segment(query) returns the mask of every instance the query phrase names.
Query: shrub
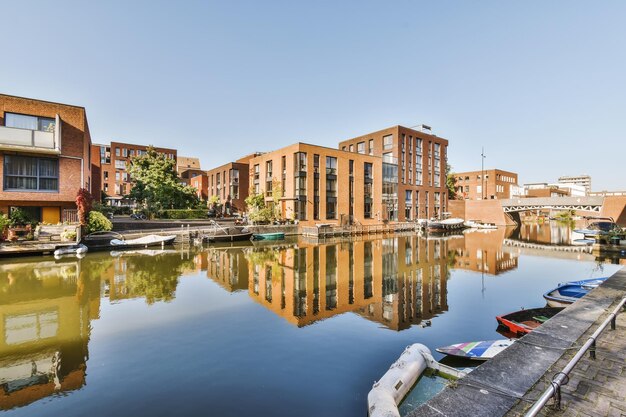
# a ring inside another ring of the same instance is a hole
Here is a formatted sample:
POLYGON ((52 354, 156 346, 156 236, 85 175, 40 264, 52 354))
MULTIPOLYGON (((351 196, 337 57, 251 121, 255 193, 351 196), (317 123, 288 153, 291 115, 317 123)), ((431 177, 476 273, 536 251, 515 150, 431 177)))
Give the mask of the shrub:
POLYGON ((272 220, 274 215, 273 211, 270 207, 266 207, 251 212, 249 215, 250 220, 255 223, 267 223, 272 220))
POLYGON ((172 209, 170 210, 163 210, 158 213, 158 217, 165 219, 203 219, 207 218, 207 209, 172 209))
POLYGON ((9 216, 10 222, 10 226, 21 226, 32 225, 37 223, 37 221, 33 219, 25 212, 18 208, 14 208, 11 212, 9 216))
POLYGON ((112 225, 111 220, 107 219, 105 215, 97 211, 92 210, 89 214, 88 222, 87 227, 87 233, 91 233, 99 231, 108 231, 112 230, 112 225))
POLYGON ((75 201, 77 206, 78 212, 79 221, 82 226, 86 225, 88 221, 90 211, 92 210, 93 198, 89 192, 89 191, 83 188, 79 188, 75 201))
POLYGON ((72 241, 76 239, 77 234, 75 229, 64 229, 60 236, 63 241, 72 241))

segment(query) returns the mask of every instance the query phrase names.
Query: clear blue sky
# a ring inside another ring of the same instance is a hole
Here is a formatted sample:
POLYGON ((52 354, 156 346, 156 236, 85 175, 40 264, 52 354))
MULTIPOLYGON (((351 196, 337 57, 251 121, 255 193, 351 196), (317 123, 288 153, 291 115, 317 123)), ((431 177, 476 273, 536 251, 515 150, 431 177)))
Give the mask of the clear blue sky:
POLYGON ((94 143, 115 140, 176 147, 181 155, 200 157, 204 168, 211 168, 252 151, 272 150, 300 140, 335 147, 338 141, 397 124, 408 126, 427 123, 436 134, 450 139, 449 160, 456 171, 479 169, 481 146, 486 146, 486 165, 520 173, 520 182, 555 181, 559 175, 589 173, 595 189, 626 189, 626 2, 532 1, 314 1, 71 1, 3 1, 0 37, 4 40, 0 62, 0 92, 86 106, 94 143))

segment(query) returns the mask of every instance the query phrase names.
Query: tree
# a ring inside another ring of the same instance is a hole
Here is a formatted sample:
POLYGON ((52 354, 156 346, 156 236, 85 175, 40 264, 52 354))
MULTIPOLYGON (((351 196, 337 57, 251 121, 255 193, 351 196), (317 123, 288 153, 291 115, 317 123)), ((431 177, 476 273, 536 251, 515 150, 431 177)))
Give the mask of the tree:
POLYGON ((84 188, 80 188, 77 193, 75 202, 76 202, 79 220, 81 226, 86 226, 88 223, 89 214, 92 208, 93 198, 89 191, 84 188))
POLYGON ((277 219, 281 218, 280 200, 283 196, 283 190, 281 181, 277 178, 272 178, 272 197, 274 213, 274 217, 277 219))
POLYGON ((448 193, 448 200, 454 200, 459 199, 456 189, 456 175, 452 172, 452 168, 450 164, 446 164, 446 182, 448 193))
POLYGON ((175 160, 169 158, 165 155, 157 152, 153 147, 149 147, 145 153, 131 158, 128 171, 134 184, 127 197, 135 200, 150 212, 157 212, 163 209, 184 209, 197 206, 199 201, 195 188, 181 183, 176 170, 175 160))

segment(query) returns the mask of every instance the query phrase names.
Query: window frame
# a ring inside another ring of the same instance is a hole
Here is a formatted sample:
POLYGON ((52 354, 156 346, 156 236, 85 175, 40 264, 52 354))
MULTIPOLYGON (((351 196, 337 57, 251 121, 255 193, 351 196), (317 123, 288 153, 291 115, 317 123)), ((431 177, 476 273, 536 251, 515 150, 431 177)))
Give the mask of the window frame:
POLYGON ((3 160, 3 165, 2 169, 3 177, 3 191, 8 192, 26 192, 49 193, 59 193, 60 185, 60 163, 58 158, 40 157, 20 155, 9 155, 5 154, 3 160), (6 170, 7 164, 7 159, 13 157, 35 160, 37 167, 37 176, 25 175, 17 175, 7 174, 6 170), (8 178, 35 178, 37 183, 37 189, 27 188, 8 188, 8 178), (57 174, 56 177, 43 176, 40 174, 41 166, 40 164, 42 160, 50 161, 54 161, 56 165, 56 170, 57 174), (40 187, 41 179, 56 179, 56 189, 41 189, 40 187))

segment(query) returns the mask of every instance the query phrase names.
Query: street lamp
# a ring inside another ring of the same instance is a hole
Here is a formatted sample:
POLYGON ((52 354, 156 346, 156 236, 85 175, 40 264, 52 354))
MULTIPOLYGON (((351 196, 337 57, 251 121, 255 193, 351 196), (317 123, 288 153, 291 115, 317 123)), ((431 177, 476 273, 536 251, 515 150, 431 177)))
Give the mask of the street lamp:
POLYGON ((484 160, 486 157, 486 155, 484 153, 484 147, 482 147, 481 158, 481 199, 484 199, 484 160))

